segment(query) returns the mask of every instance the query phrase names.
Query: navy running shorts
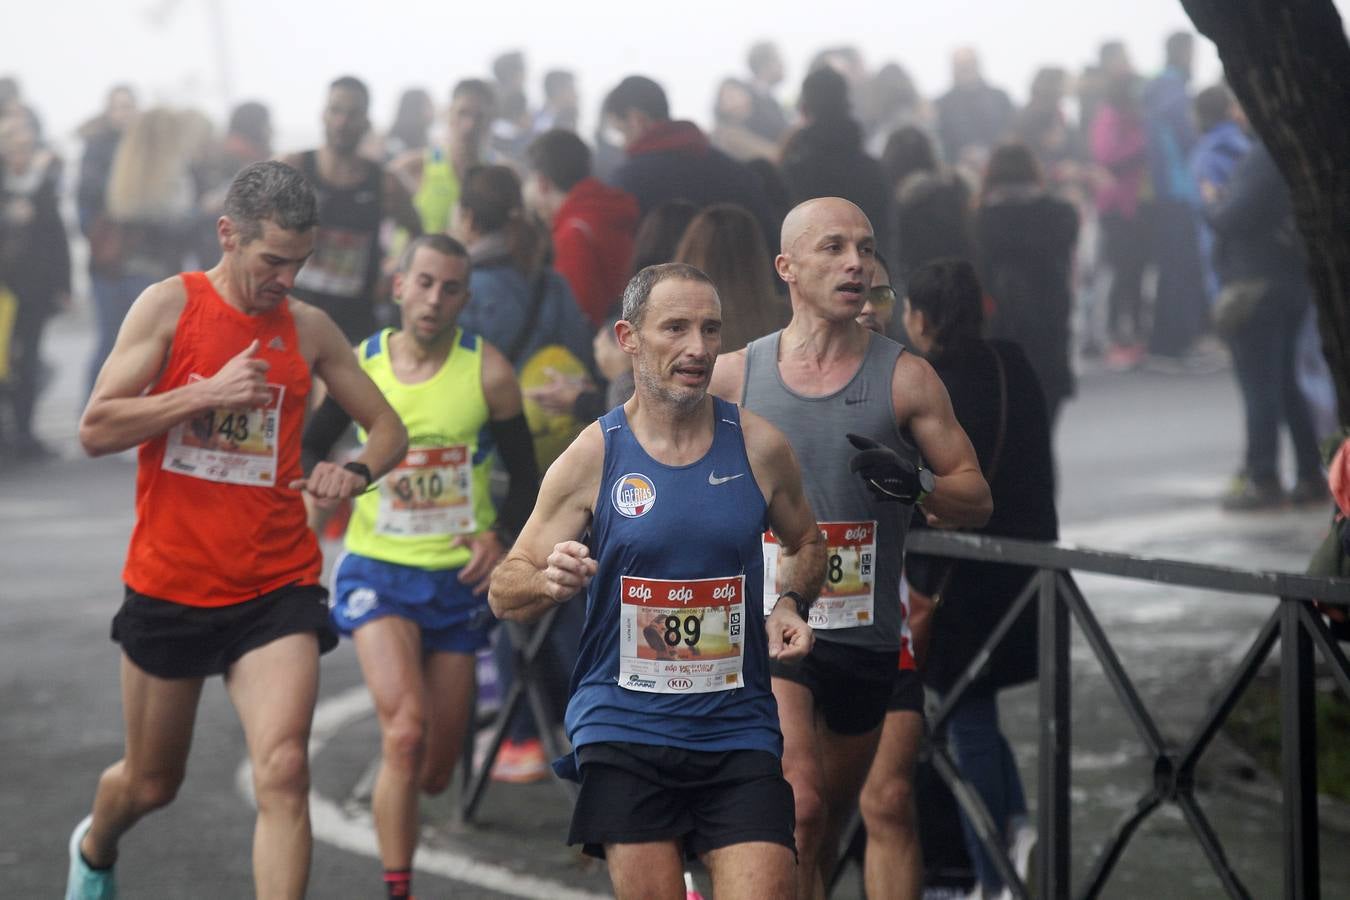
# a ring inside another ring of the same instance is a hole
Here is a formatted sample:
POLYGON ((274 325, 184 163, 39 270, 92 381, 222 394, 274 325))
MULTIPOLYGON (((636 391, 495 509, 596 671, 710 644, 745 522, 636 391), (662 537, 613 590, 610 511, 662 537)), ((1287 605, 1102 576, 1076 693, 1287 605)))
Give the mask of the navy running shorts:
POLYGON ((424 652, 473 653, 488 645, 491 629, 497 623, 484 596, 475 596, 470 586, 459 581, 460 569, 428 570, 386 562, 348 553, 341 558, 333 574, 332 622, 338 632, 349 637, 360 625, 391 614, 416 623, 421 630, 424 652))

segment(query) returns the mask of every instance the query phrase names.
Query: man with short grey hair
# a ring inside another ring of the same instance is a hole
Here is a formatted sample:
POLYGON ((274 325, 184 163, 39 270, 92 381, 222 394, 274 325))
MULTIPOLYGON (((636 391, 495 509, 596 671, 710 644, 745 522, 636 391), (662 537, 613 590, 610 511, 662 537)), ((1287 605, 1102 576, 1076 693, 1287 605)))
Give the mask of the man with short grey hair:
POLYGON ((222 259, 209 271, 181 273, 151 286, 132 305, 80 422, 80 441, 92 457, 138 447, 137 516, 123 573, 125 600, 113 621, 112 636, 122 647, 121 674, 126 736, 124 756, 101 776, 91 813, 71 833, 67 900, 105 900, 115 896, 112 871, 119 839, 144 815, 171 802, 184 778, 196 709, 206 676, 221 674, 245 732, 258 811, 253 852, 255 894, 263 898, 298 898, 304 894, 310 862, 308 738, 317 692, 319 656, 337 642, 329 625, 319 546, 307 524, 303 493, 325 501, 357 495, 402 459, 408 438, 399 417, 359 366, 339 328, 321 311, 287 296, 314 246, 318 215, 314 195, 299 172, 277 161, 249 165, 233 180, 217 230, 222 259), (301 435, 313 376, 370 435, 361 455, 345 466, 321 462, 307 478, 300 467, 301 435))
POLYGON ((581 784, 568 841, 606 860, 618 898, 680 897, 685 855, 702 857, 718 897, 783 897, 793 886, 793 800, 778 760, 783 747, 768 675, 769 660, 798 661, 810 651, 813 635, 801 616, 821 585, 825 565, 814 517, 801 491, 801 473, 781 433, 764 420, 706 393, 720 341, 721 305, 708 276, 680 263, 642 269, 626 289, 615 338, 634 363, 636 394, 586 429, 547 471, 534 512, 492 580, 488 600, 500 618, 531 620, 585 592, 587 617, 565 722, 574 753, 561 768, 581 784), (763 581, 759 533, 768 522, 782 538, 781 583, 788 601, 767 619, 758 615, 763 581))

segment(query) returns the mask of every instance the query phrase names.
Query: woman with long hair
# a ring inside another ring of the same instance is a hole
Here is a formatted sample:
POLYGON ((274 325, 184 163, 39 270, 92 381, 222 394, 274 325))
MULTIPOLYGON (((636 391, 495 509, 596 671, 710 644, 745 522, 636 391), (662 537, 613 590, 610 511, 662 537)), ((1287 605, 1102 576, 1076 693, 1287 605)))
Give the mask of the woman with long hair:
POLYGON ((722 353, 741 349, 752 340, 770 333, 786 323, 788 309, 775 291, 771 278, 772 264, 764 247, 763 234, 756 219, 744 208, 734 204, 713 204, 696 215, 687 228, 676 250, 673 261, 686 263, 700 269, 712 279, 721 301, 722 313, 722 353))
POLYGON ((634 274, 646 267, 673 261, 676 249, 688 225, 698 213, 698 207, 688 200, 669 200, 656 205, 644 215, 638 225, 634 239, 634 253, 630 274, 634 274))
POLYGON ((470 280, 471 298, 459 320, 466 331, 477 332, 506 355, 519 374, 542 468, 573 439, 580 429, 555 420, 529 400, 529 390, 559 376, 586 380, 592 371, 592 331, 564 278, 548 264, 549 240, 543 225, 528 218, 523 203, 521 183, 514 171, 505 166, 486 165, 470 168, 464 179, 452 231, 469 250, 473 268, 470 280))
MULTIPOLYGON (((1036 374, 1017 344, 982 338, 984 293, 971 263, 950 257, 925 264, 910 275, 903 315, 911 346, 930 362, 948 390, 955 416, 974 446, 993 497, 994 513, 975 533, 1036 540, 1056 540, 1058 531, 1049 423, 1036 374)), ((1036 678, 1036 617, 1033 603, 1017 618, 1009 634, 993 651, 950 715, 946 731, 962 778, 975 789, 1002 838, 1016 868, 1023 872, 1035 834, 1027 824, 1026 800, 1015 760, 998 723, 997 691, 1036 678)), ((948 694, 1036 571, 1027 567, 911 555, 906 560, 915 650, 924 682, 942 694, 948 694)), ((898 764, 881 753, 874 762, 865 786, 862 807, 870 817, 899 814, 880 799, 893 795, 898 764)), ((1003 885, 985 849, 963 815, 963 830, 982 892, 971 896, 997 897, 1003 885)), ((887 834, 886 822, 868 822, 868 833, 887 834)), ((891 713, 884 728, 902 725, 891 713)))
POLYGON ((1046 190, 1039 163, 1030 148, 1018 142, 999 145, 990 157, 974 222, 979 275, 992 300, 993 314, 988 325, 988 336, 1018 343, 1026 353, 1042 384, 1053 429, 1063 402, 1074 393, 1075 381, 1071 360, 1072 276, 1079 224, 1076 208, 1046 190))
MULTIPOLYGON (((539 402, 539 392, 557 393, 560 383, 576 386, 578 393, 594 384, 591 329, 565 279, 547 263, 550 244, 546 227, 526 216, 520 179, 510 167, 480 164, 466 171, 450 231, 468 248, 472 265, 469 301, 458 321, 464 332, 479 334, 507 357, 517 372, 540 471, 544 471, 587 424, 566 403, 560 412, 539 402)), ((495 780, 532 781, 548 777, 548 761, 528 714, 517 713, 493 768, 495 780)), ((564 685, 581 623, 569 612, 552 632, 550 645, 554 658, 563 660, 552 673, 564 685)), ((509 643, 499 637, 496 656, 501 690, 507 691, 514 676, 509 643)))

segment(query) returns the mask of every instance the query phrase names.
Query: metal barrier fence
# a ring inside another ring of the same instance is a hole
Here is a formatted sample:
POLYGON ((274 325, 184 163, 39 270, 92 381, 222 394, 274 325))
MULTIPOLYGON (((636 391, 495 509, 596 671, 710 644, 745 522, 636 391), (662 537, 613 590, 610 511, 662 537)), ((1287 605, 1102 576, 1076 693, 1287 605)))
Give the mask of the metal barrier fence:
MULTIPOLYGON (((1219 838, 1195 798, 1195 769, 1198 761, 1279 639, 1282 752, 1284 896, 1298 900, 1319 897, 1319 849, 1313 668, 1317 652, 1325 659, 1339 688, 1350 698, 1350 663, 1308 600, 1313 598, 1338 606, 1350 606, 1350 581, 1147 558, 1033 542, 926 530, 909 535, 907 551, 959 559, 1018 564, 1038 570, 943 701, 928 727, 938 735, 961 698, 988 663, 990 654, 1030 602, 1039 601, 1039 748, 1037 894, 1040 898, 1098 897, 1138 826, 1164 803, 1176 803, 1229 896, 1246 899, 1250 894, 1230 865, 1219 838), (1166 742, 1071 573, 1082 572, 1233 593, 1274 596, 1278 604, 1192 735, 1179 747, 1166 742), (1069 620, 1076 622, 1153 760, 1152 779, 1129 814, 1117 826, 1092 865, 1086 882, 1075 891, 1070 880, 1071 839, 1070 808, 1071 689, 1069 620)), ((960 779, 954 760, 941 742, 929 748, 934 766, 963 808, 1013 896, 1026 900, 1032 895, 1014 871, 992 819, 974 791, 960 779)))
MULTIPOLYGON (((957 704, 988 663, 991 653, 1031 602, 1039 603, 1039 748, 1037 894, 1040 898, 1098 897, 1138 826, 1164 803, 1177 804, 1228 894, 1238 899, 1251 896, 1227 860, 1221 842, 1195 798, 1195 771, 1198 761, 1279 639, 1282 749, 1284 896, 1298 900, 1319 897, 1319 848, 1313 675, 1316 653, 1323 655, 1339 688, 1350 698, 1350 663, 1307 598, 1350 608, 1350 580, 1256 571, 1082 549, 1062 545, 925 530, 909 535, 907 551, 951 558, 1032 566, 1037 572, 989 636, 927 725, 931 734, 940 735, 957 704), (1277 605, 1189 739, 1180 746, 1168 745, 1072 575, 1074 571, 1232 593, 1273 596, 1277 605), (1116 827, 1078 891, 1071 886, 1070 753, 1072 734, 1070 710, 1070 619, 1077 623, 1153 761, 1152 779, 1129 814, 1116 827)), ((522 707, 535 721, 550 758, 562 753, 536 661, 553 623, 556 610, 531 627, 506 624, 518 676, 489 730, 487 758, 474 767, 471 734, 465 757, 459 815, 471 820, 481 801, 511 713, 522 707)), ((975 791, 962 781, 950 752, 940 740, 929 747, 932 763, 968 817, 1013 896, 1026 900, 1032 895, 1013 869, 996 826, 975 791)), ((575 785, 555 779, 569 804, 575 795, 575 785)))

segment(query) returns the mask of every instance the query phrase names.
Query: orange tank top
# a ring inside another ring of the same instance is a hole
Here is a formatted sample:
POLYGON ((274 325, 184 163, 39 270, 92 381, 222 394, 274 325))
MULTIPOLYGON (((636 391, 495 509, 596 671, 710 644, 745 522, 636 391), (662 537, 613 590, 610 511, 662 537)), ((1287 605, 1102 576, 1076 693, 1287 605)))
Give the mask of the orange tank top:
POLYGON ((216 373, 255 339, 260 342, 256 357, 268 361, 267 379, 272 399, 266 408, 239 413, 228 409, 207 410, 139 446, 135 524, 123 574, 126 584, 141 594, 192 606, 219 607, 247 601, 288 584, 317 585, 321 568, 321 550, 308 526, 301 494, 286 485, 301 477, 301 436, 310 386, 310 370, 300 351, 294 320, 286 304, 261 315, 246 315, 225 302, 202 272, 181 274, 188 298, 178 321, 165 371, 150 393, 163 393, 216 373))

